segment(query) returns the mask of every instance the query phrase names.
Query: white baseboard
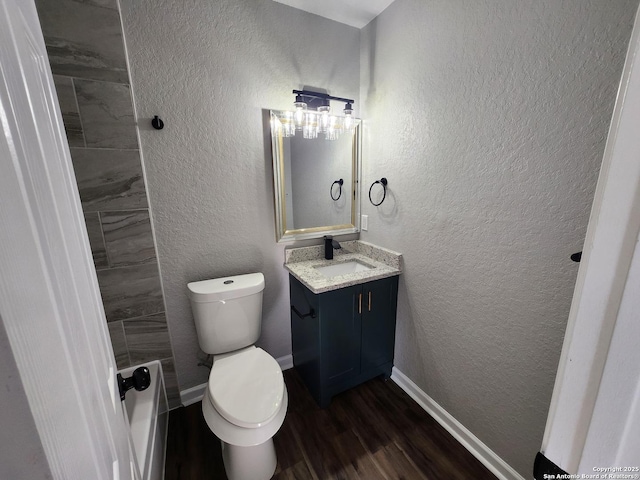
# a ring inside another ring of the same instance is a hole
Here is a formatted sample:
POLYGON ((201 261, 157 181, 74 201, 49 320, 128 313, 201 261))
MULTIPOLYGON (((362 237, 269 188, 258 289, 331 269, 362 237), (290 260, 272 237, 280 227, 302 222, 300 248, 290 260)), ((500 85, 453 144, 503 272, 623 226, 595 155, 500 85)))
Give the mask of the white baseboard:
POLYGON ((276 360, 280 366, 283 371, 293 368, 293 358, 291 354, 285 356, 277 358, 276 360))
POLYGON ((181 401, 182 405, 186 407, 198 402, 202 400, 207 387, 207 383, 203 383, 180 392, 181 401))
POLYGON ((411 397, 458 441, 473 455, 495 475, 502 480, 526 480, 486 445, 423 391, 419 387, 397 368, 393 366, 391 379, 411 397))
MULTIPOLYGON (((185 407, 201 401, 205 393, 207 387, 207 383, 203 383, 180 392, 181 400, 182 405, 185 407)), ((280 357, 276 359, 282 370, 287 370, 293 367, 293 359, 292 355, 285 355, 287 356, 280 357)))

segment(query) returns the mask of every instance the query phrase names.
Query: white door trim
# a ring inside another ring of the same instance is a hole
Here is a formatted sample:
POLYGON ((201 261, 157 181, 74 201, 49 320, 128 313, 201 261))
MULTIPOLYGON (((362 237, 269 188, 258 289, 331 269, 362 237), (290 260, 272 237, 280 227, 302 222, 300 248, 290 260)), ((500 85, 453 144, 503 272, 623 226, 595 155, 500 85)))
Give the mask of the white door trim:
MULTIPOLYGON (((0 316, 17 369, 39 437, 32 440, 41 443, 53 478, 69 480, 131 479, 128 437, 120 401, 115 396, 115 365, 69 152, 43 38, 33 0, 0 0, 0 124, 3 131, 0 141, 0 316)), ((11 404, 4 407, 10 416, 11 404)))

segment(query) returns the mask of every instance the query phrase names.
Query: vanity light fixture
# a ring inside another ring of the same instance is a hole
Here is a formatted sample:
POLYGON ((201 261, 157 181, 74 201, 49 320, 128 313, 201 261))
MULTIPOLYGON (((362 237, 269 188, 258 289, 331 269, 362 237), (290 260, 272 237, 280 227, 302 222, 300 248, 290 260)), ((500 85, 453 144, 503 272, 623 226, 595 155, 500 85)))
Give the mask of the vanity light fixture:
POLYGON ((354 100, 329 95, 325 93, 306 90, 292 90, 295 95, 294 112, 287 112, 280 118, 282 125, 282 133, 285 138, 295 136, 297 132, 302 132, 303 139, 316 139, 320 133, 328 140, 337 140, 342 133, 351 132, 354 125, 352 114, 354 100), (345 106, 343 111, 344 116, 332 115, 330 101, 344 102, 345 106))

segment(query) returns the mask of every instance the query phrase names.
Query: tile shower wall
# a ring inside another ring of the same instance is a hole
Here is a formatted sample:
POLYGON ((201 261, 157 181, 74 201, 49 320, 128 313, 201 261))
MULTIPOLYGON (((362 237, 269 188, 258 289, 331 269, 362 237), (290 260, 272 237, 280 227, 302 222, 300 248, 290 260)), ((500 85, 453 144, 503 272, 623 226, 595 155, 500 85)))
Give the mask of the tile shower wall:
POLYGON ((113 348, 118 369, 153 360, 161 360, 165 376, 170 405, 174 407, 180 404, 180 399, 166 317, 140 154, 122 31, 117 0, 36 0, 71 153, 113 348))

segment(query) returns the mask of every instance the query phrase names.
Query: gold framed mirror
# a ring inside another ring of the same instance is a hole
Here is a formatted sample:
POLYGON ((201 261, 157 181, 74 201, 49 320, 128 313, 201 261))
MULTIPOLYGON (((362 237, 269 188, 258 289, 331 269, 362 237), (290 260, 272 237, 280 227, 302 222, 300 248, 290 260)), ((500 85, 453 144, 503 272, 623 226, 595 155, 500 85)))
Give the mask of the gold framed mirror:
POLYGON ((329 140, 323 133, 312 139, 301 131, 294 132, 290 128, 291 112, 270 111, 274 184, 274 195, 277 241, 282 242, 359 232, 360 206, 359 190, 361 155, 361 120, 354 119, 352 128, 329 140))

